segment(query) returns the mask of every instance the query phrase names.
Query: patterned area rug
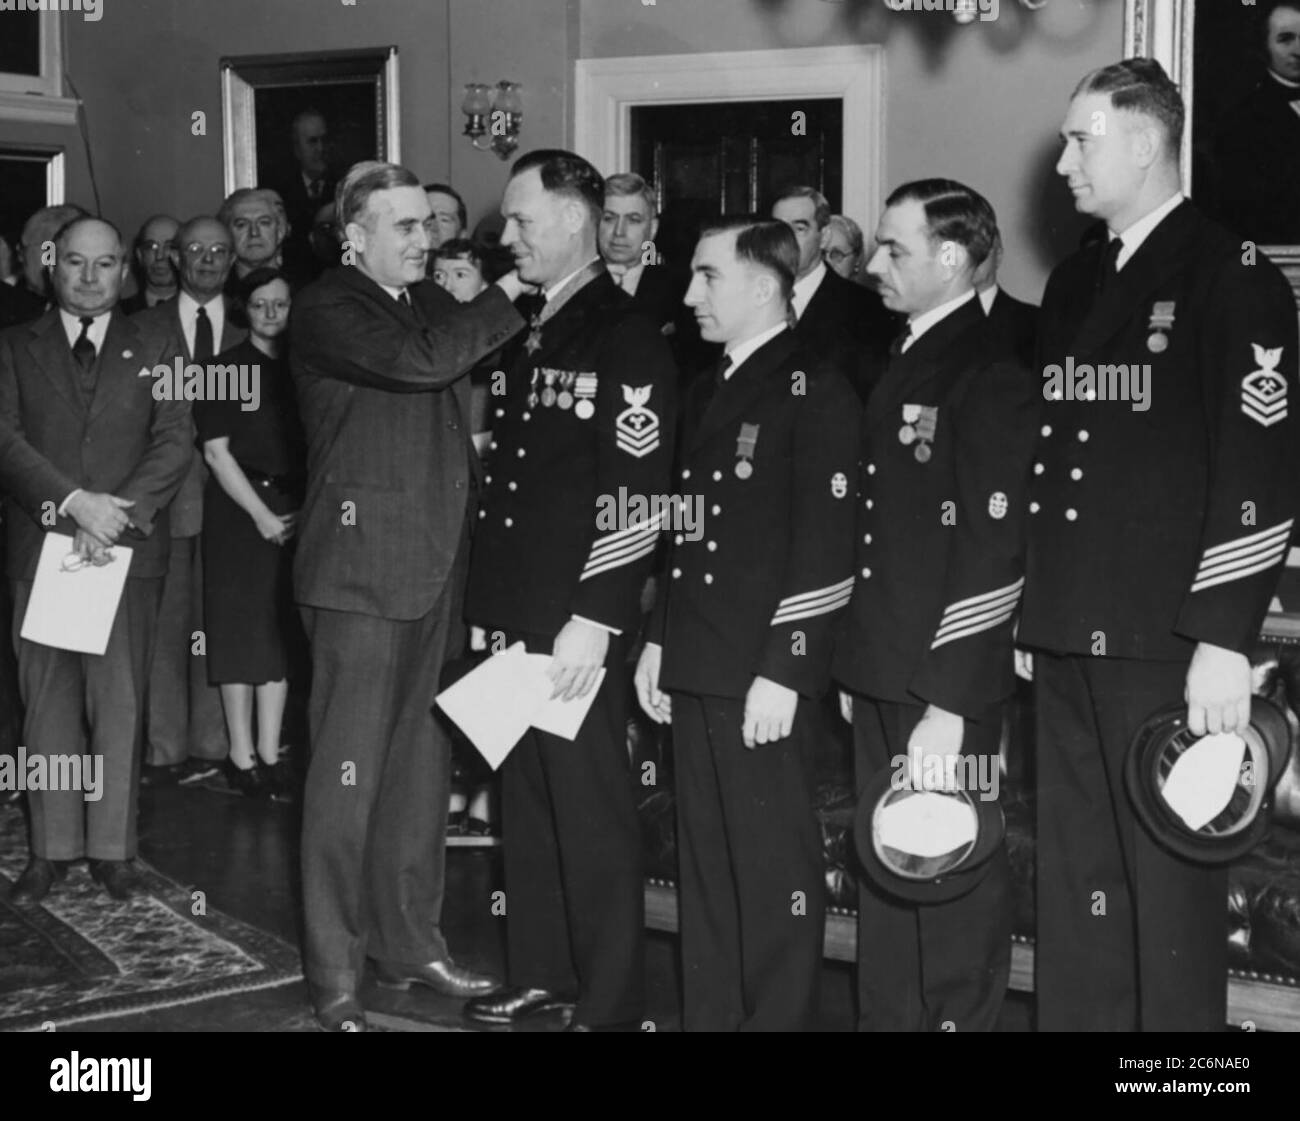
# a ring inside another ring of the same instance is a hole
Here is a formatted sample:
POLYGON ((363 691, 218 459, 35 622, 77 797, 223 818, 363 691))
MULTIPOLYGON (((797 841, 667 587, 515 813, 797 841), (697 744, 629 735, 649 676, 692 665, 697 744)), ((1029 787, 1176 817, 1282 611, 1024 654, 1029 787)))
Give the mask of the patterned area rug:
POLYGON ((134 863, 144 891, 127 903, 113 902, 90 878, 84 863, 75 865, 40 905, 9 905, 8 892, 27 862, 26 822, 18 808, 0 808, 0 1031, 51 1030, 70 1024, 198 1002, 218 996, 264 989, 302 981, 298 951, 279 939, 207 907, 205 915, 193 915, 190 893, 140 860, 134 863))

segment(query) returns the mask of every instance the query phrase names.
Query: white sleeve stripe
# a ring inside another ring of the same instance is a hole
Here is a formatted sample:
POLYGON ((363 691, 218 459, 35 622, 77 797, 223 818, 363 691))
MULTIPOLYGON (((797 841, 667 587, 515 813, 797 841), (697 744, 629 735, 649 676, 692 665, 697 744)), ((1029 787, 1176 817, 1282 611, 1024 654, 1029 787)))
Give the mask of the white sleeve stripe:
POLYGON ((781 625, 801 619, 810 618, 839 610, 848 604, 852 595, 851 591, 841 595, 821 606, 810 607, 778 614, 772 620, 772 626, 781 625))
POLYGON ((1013 608, 1004 611, 989 619, 978 623, 973 623, 960 629, 946 633, 941 632, 937 635, 931 646, 931 651, 952 641, 992 629, 1010 620, 1015 613, 1013 608))
POLYGON ((649 540, 657 540, 660 531, 654 530, 648 530, 631 537, 614 542, 602 542, 592 547, 589 554, 588 563, 594 563, 602 559, 619 554, 625 549, 629 547, 639 546, 649 540))
POLYGON ((655 537, 641 540, 624 543, 617 549, 589 558, 584 566, 584 571, 596 568, 611 561, 615 561, 631 553, 654 548, 657 543, 655 537))
POLYGON ((945 609, 945 616, 960 609, 981 604, 1002 597, 1011 592, 1018 592, 1024 585, 1024 576, 1013 583, 993 591, 955 602, 945 609))
POLYGON ((990 619, 1001 617, 1006 618, 1016 610, 1016 604, 1012 603, 973 616, 969 616, 960 620, 944 623, 936 630, 936 637, 962 631, 968 627, 978 625, 990 619))
POLYGON ((620 558, 605 561, 600 564, 586 568, 580 576, 580 582, 607 571, 624 566, 636 560, 653 553, 656 543, 652 541, 640 549, 620 558))
POLYGON ((1191 591, 1195 592, 1262 572, 1278 564, 1281 559, 1280 553, 1241 571, 1224 573, 1197 580, 1192 586, 1191 591))
POLYGON ((1008 605, 1014 605, 1020 597, 1021 589, 1017 587, 994 600, 957 610, 952 607, 946 609, 941 620, 941 627, 957 623, 970 616, 983 614, 991 610, 997 610, 1008 605))
POLYGON ((1207 554, 1202 558, 1201 567, 1211 566, 1231 560, 1236 557, 1251 555, 1277 547, 1284 547, 1289 542, 1289 533, 1284 530, 1268 538, 1253 543, 1249 545, 1245 545, 1211 556, 1207 554))
POLYGON ((593 546, 593 551, 608 548, 630 537, 638 537, 649 532, 657 532, 662 528, 667 516, 667 512, 661 512, 647 521, 638 523, 621 530, 609 534, 597 540, 593 546))
POLYGON ((1270 527, 1248 536, 1229 541, 1205 550, 1204 557, 1206 561, 1226 551, 1234 551, 1280 534, 1288 535, 1295 519, 1289 519, 1283 523, 1270 527))
POLYGON ((852 595, 852 586, 831 590, 812 598, 804 598, 794 603, 783 601, 778 605, 774 614, 778 616, 784 612, 796 611, 808 607, 819 606, 826 602, 843 596, 847 597, 852 595))
POLYGON ((1212 564, 1202 563, 1196 575, 1196 579, 1200 579, 1239 568, 1264 558, 1273 556, 1283 557, 1287 550, 1287 541, 1283 539, 1272 544, 1254 548, 1248 552, 1219 559, 1212 564))
POLYGON ((841 581, 809 592, 787 597, 781 600, 778 606, 778 611, 799 606, 805 602, 822 598, 827 595, 838 594, 846 589, 851 591, 854 581, 853 577, 849 577, 841 581))

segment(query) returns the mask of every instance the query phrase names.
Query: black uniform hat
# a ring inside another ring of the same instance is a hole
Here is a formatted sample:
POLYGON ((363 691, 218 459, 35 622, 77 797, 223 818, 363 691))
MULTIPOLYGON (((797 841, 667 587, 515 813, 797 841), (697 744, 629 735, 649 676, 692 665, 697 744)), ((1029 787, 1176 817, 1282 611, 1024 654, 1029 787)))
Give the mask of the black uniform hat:
POLYGON ((897 785, 892 768, 881 770, 866 788, 858 804, 854 825, 854 843, 863 868, 876 888, 905 901, 924 904, 943 903, 961 897, 978 885, 989 870, 988 862, 1003 840, 1005 824, 999 801, 966 792, 916 791, 909 785, 897 785), (967 807, 974 814, 975 838, 941 854, 916 854, 891 845, 882 835, 883 813, 915 797, 952 799, 958 806, 967 807))
POLYGON ((1261 839, 1269 826, 1274 788, 1287 767, 1291 746, 1290 731, 1283 713, 1270 701, 1258 696, 1252 698, 1250 725, 1238 734, 1246 750, 1226 804, 1210 820, 1194 828, 1165 798, 1165 785, 1179 758, 1203 739, 1188 728, 1186 704, 1176 702, 1153 713, 1136 733, 1125 761, 1125 784, 1138 819, 1157 842, 1176 855, 1201 864, 1225 864, 1245 854, 1261 839))

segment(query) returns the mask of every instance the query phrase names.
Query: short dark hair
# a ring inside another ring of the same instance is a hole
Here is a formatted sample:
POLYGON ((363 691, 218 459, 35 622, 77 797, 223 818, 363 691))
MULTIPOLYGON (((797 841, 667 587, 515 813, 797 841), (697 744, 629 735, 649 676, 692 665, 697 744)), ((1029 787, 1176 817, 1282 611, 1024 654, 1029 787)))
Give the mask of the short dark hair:
POLYGON ((1280 9, 1287 9, 1300 14, 1300 0, 1266 0, 1259 8, 1257 17, 1258 43, 1261 48, 1266 49, 1269 31, 1269 25, 1272 14, 1280 9))
POLYGON ((289 287, 292 295, 292 284, 282 270, 274 267, 266 266, 255 269, 236 281, 233 287, 231 309, 231 318, 236 325, 246 328, 250 326, 247 313, 247 304, 255 291, 277 280, 282 281, 289 287))
POLYGON ((984 197, 966 185, 950 179, 934 178, 906 183, 895 189, 886 200, 886 208, 908 201, 915 201, 923 206, 929 236, 932 242, 952 242, 962 245, 969 257, 972 269, 977 268, 989 255, 998 237, 996 217, 992 207, 984 197))
POLYGON ((1169 77, 1159 62, 1149 58, 1131 58, 1090 72, 1080 81, 1071 98, 1089 93, 1106 94, 1116 109, 1145 115, 1158 121, 1168 138, 1171 155, 1177 160, 1180 151, 1185 124, 1185 108, 1179 88, 1169 77))
POLYGON ((605 193, 605 180, 589 161, 574 153, 558 149, 541 149, 524 154, 511 168, 511 179, 534 169, 539 170, 543 188, 549 192, 576 199, 585 204, 595 225, 599 224, 603 213, 605 193))
POLYGON ((773 206, 788 199, 805 198, 812 200, 815 208, 815 220, 819 229, 824 229, 832 216, 832 209, 826 197, 818 190, 810 186, 790 186, 781 191, 774 201, 773 206))
POLYGON ((468 214, 466 204, 461 194, 449 185, 441 183, 426 183, 423 187, 426 194, 433 193, 441 193, 454 199, 457 205, 458 218, 461 229, 465 230, 468 225, 468 214))
POLYGON ((449 239, 437 248, 431 251, 431 255, 434 260, 443 260, 462 259, 467 260, 474 264, 482 271, 484 266, 483 252, 472 240, 465 238, 449 239))
POLYGON ((790 227, 784 222, 755 215, 725 216, 705 222, 700 229, 700 239, 735 232, 736 236, 735 252, 738 259, 769 270, 777 277, 784 298, 788 301, 792 295, 799 262, 798 244, 790 227))
POLYGON ((379 191, 401 187, 421 187, 419 179, 407 168, 395 164, 378 161, 361 161, 351 166, 337 186, 335 199, 336 209, 341 227, 345 229, 347 224, 357 220, 364 211, 371 195, 379 191))

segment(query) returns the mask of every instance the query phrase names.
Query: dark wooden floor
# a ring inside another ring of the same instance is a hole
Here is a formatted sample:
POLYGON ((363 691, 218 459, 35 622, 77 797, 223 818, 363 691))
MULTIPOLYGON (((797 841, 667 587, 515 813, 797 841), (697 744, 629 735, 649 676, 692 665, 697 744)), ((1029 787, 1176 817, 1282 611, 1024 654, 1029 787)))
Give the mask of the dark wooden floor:
MULTIPOLYGON (((298 807, 253 800, 208 789, 171 788, 141 791, 141 856, 173 880, 206 893, 208 904, 299 946, 300 913, 297 869, 299 820, 298 807)), ((86 1031, 315 1031, 302 983, 290 986, 84 1025, 86 1031)), ((491 914, 490 893, 501 886, 499 849, 448 849, 447 888, 443 927, 454 955, 462 962, 501 974, 504 961, 504 920, 491 914)), ((362 1000, 378 1026, 395 1030, 477 1030, 459 1016, 459 1004, 415 986, 407 994, 382 990, 368 981, 362 1000)), ((652 933, 647 960, 648 1017, 657 1030, 678 1031, 680 1014, 674 938, 652 933)), ((852 1031, 852 976, 846 965, 828 963, 823 974, 823 1031, 852 1031)), ((1027 1030, 1029 1013, 1024 998, 1011 997, 1003 1016, 1002 1030, 1027 1030)), ((527 1030, 559 1030, 561 1022, 532 1023, 527 1030)))

